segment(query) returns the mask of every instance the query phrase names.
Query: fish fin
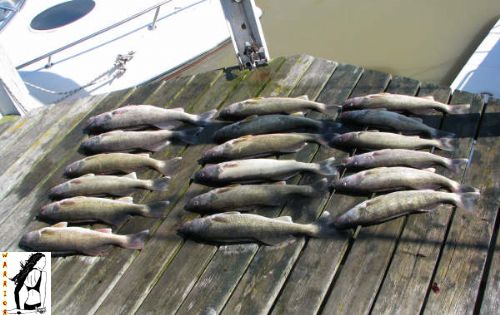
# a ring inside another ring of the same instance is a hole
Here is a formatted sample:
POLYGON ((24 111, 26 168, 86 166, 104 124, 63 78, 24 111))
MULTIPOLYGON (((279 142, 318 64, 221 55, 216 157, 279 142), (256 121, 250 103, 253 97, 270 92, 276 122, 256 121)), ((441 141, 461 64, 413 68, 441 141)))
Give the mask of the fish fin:
POLYGON ((457 143, 456 139, 448 138, 441 138, 439 139, 438 140, 438 144, 436 145, 439 149, 452 152, 456 150, 457 144, 457 143))
POLYGON ((451 159, 446 162, 446 167, 452 171, 453 173, 457 173, 467 164, 469 160, 465 158, 461 158, 463 159, 451 159))
POLYGON ((111 245, 102 245, 104 246, 100 246, 92 248, 87 248, 82 250, 83 253, 90 256, 104 256, 108 255, 110 251, 111 251, 113 246, 111 245))
POLYGON ((148 153, 137 153, 138 157, 139 156, 150 158, 150 154, 148 153))
POLYGON ((327 179, 325 178, 323 178, 311 184, 311 186, 313 190, 313 195, 318 197, 321 196, 327 192, 329 188, 329 184, 327 179))
POLYGON ((179 127, 183 125, 184 124, 180 121, 174 120, 168 120, 170 121, 161 122, 153 124, 155 126, 161 129, 165 130, 174 129, 179 127))
POLYGON ((187 130, 179 131, 178 133, 178 139, 188 144, 194 144, 198 143, 199 137, 198 138, 199 133, 204 129, 200 127, 198 128, 192 128, 187 130))
POLYGON ((466 192, 468 193, 464 193, 458 194, 458 197, 456 201, 456 206, 465 210, 468 212, 473 212, 476 210, 477 202, 480 196, 480 192, 466 192))
POLYGON ((123 202, 133 204, 133 197, 126 196, 128 197, 122 197, 115 200, 123 202))
POLYGON ((473 187, 469 185, 465 185, 463 184, 458 186, 456 192, 461 193, 475 192, 479 192, 479 190, 478 189, 473 187))
POLYGON ((171 108, 170 110, 182 112, 184 112, 184 108, 180 107, 175 107, 177 108, 171 108))
POLYGON ((448 114, 466 114, 470 112, 470 104, 456 104, 452 105, 449 105, 447 106, 448 110, 448 114))
POLYGON ((258 117, 258 115, 253 115, 249 116, 239 122, 239 123, 246 122, 250 121, 258 117))
POLYGON ((298 152, 307 146, 307 143, 305 142, 303 143, 299 143, 282 150, 281 151, 280 153, 293 153, 298 152))
POLYGON ((164 200, 166 201, 162 201, 146 204, 145 206, 145 210, 142 214, 147 217, 159 218, 163 217, 167 208, 170 203, 168 200, 164 200))
POLYGON ((59 222, 55 224, 50 227, 59 228, 64 228, 68 227, 68 222, 59 222))
POLYGON ((238 211, 228 211, 224 213, 226 214, 233 215, 238 215, 242 213, 238 211))
POLYGON ((273 183, 276 185, 287 185, 286 181, 279 181, 277 182, 273 183))
POLYGON ((290 235, 281 235, 279 236, 260 236, 256 239, 264 244, 271 246, 274 246, 284 242, 286 242, 294 238, 290 235))
POLYGON ((86 174, 79 177, 92 177, 96 175, 92 173, 90 173, 86 174))
POLYGON ((154 191, 166 191, 168 188, 169 182, 170 184, 171 177, 167 176, 165 176, 160 178, 152 180, 149 180, 149 185, 148 189, 154 191))
POLYGON ((137 179, 137 175, 136 172, 132 172, 132 173, 127 174, 121 177, 127 178, 136 179, 137 179))
POLYGON ((149 234, 149 230, 146 230, 133 234, 126 235, 126 240, 123 244, 123 247, 130 249, 142 249, 144 246, 145 241, 149 234))
POLYGON ((336 161, 335 156, 331 158, 327 159, 319 163, 319 168, 317 172, 321 175, 334 177, 338 177, 339 174, 337 169, 338 163, 336 163, 336 161))
POLYGON ((308 95, 302 95, 294 98, 305 100, 309 100, 309 99, 308 95))
POLYGON ((164 149, 170 145, 170 141, 166 141, 164 142, 158 143, 147 145, 149 144, 143 144, 141 148, 142 148, 149 151, 156 152, 164 149))
POLYGON ((305 115, 304 112, 298 111, 300 112, 296 112, 289 114, 292 116, 304 116, 305 115))
POLYGON ((426 99, 429 100, 435 101, 435 100, 434 96, 430 95, 426 95, 428 96, 421 96, 420 98, 426 99))
POLYGON ((166 161, 158 161, 155 168, 156 170, 164 175, 172 175, 178 171, 182 162, 182 157, 176 157, 166 161))
POLYGON ((217 113, 217 110, 215 109, 208 111, 199 115, 197 120, 197 124, 201 126, 205 126, 209 124, 213 119, 217 113))
POLYGON ((112 234, 112 229, 110 228, 101 228, 93 230, 95 231, 108 234, 112 234))
POLYGON ((433 173, 436 173, 436 169, 434 168, 426 168, 422 170, 426 171, 431 172, 433 173))
POLYGON ((292 218, 289 216, 283 216, 279 217, 276 217, 275 220, 276 220, 287 222, 291 222, 289 223, 293 222, 292 218))

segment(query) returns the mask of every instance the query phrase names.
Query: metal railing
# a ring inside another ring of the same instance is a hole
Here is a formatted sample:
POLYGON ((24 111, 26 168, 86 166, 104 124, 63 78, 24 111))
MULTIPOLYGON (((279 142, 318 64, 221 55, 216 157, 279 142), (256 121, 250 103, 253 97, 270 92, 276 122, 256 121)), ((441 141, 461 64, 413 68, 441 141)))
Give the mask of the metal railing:
POLYGON ((107 27, 73 42, 52 51, 22 64, 16 67, 17 70, 21 69, 32 64, 42 60, 48 57, 48 68, 52 64, 51 60, 53 55, 72 47, 80 43, 88 40, 113 29, 139 17, 151 11, 156 10, 152 23, 147 27, 151 30, 155 30, 156 24, 161 5, 162 6, 175 0, 165 0, 153 6, 143 10, 129 17, 107 27))

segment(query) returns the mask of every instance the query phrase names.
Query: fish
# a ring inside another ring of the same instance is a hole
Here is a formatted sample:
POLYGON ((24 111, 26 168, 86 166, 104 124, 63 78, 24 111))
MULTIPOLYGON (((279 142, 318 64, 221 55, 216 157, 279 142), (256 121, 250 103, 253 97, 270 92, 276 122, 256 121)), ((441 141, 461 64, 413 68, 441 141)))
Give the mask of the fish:
POLYGON ((253 183, 267 181, 278 181, 285 180, 303 171, 312 172, 324 176, 333 177, 338 176, 338 172, 336 168, 335 158, 333 157, 318 163, 306 163, 293 160, 257 159, 253 159, 239 160, 206 165, 204 168, 196 172, 193 179, 197 183, 213 186, 218 186, 235 183, 253 183))
POLYGON ((465 192, 470 192, 477 191, 472 187, 467 185, 463 185, 444 176, 434 173, 435 169, 428 169, 422 170, 405 167, 378 167, 353 174, 339 179, 332 183, 332 187, 340 191, 347 191, 369 193, 389 191, 393 191, 403 189, 435 189, 444 188, 454 193, 465 192))
POLYGON ((439 165, 444 167, 456 173, 468 163, 468 159, 464 158, 455 159, 451 159, 427 152, 403 149, 385 149, 383 150, 373 151, 345 158, 339 164, 346 168, 363 169, 387 166, 403 166, 417 168, 427 168, 439 165))
POLYGON ((470 110, 470 104, 464 104, 450 105, 436 101, 433 96, 428 96, 420 97, 387 93, 380 93, 346 99, 342 107, 343 110, 364 109, 369 109, 384 108, 388 110, 399 111, 407 111, 419 114, 424 110, 432 109, 450 114, 467 114, 470 110))
POLYGON ((39 214, 39 218, 56 222, 86 223, 89 222, 102 222, 116 226, 123 223, 133 215, 138 215, 148 217, 159 218, 163 216, 166 209, 170 201, 161 201, 148 204, 134 204, 132 197, 126 197, 114 200, 113 199, 101 198, 79 196, 77 197, 69 198, 48 204, 42 207, 39 214))
POLYGON ((113 234, 110 228, 106 228, 93 230, 80 227, 68 227, 68 222, 59 222, 57 224, 33 231, 29 232, 22 237, 19 246, 33 250, 45 252, 50 252, 61 255, 77 253, 93 256, 102 256, 107 254, 112 248, 112 246, 117 246, 129 249, 143 249, 145 240, 149 234, 149 230, 145 230, 135 234, 123 235, 113 234))
POLYGON ((340 107, 337 105, 328 105, 310 100, 306 95, 298 97, 261 97, 253 98, 231 104, 221 110, 218 115, 218 119, 225 120, 240 120, 250 116, 257 115, 284 114, 299 113, 308 110, 316 111, 328 115, 332 111, 336 112, 340 107))
POLYGON ((295 196, 318 197, 328 192, 328 180, 324 178, 309 185, 288 185, 284 182, 280 182, 276 184, 246 185, 235 185, 214 189, 206 193, 197 196, 191 199, 185 206, 185 210, 201 213, 209 213, 227 211, 248 211, 263 207, 279 206, 284 204, 290 196, 295 196))
POLYGON ((195 115, 184 112, 184 108, 178 108, 168 109, 150 105, 129 105, 91 117, 87 121, 85 130, 96 132, 109 131, 119 129, 141 129, 152 126, 162 129, 167 129, 179 127, 183 123, 200 126, 205 126, 209 124, 217 112, 217 110, 211 110, 199 115, 195 115))
POLYGON ((88 174, 65 182, 54 187, 50 190, 49 195, 52 199, 58 199, 79 196, 102 196, 106 195, 117 196, 126 196, 139 189, 145 189, 153 191, 166 191, 171 178, 167 176, 151 180, 147 180, 137 179, 136 173, 130 173, 130 174, 123 176, 100 175, 88 174))
POLYGON ((216 242, 258 242, 268 245, 275 245, 289 240, 298 235, 305 235, 316 238, 327 237, 334 232, 334 228, 330 227, 331 216, 326 210, 316 222, 309 224, 302 224, 294 223, 291 217, 285 216, 274 218, 268 218, 260 215, 236 212, 228 212, 216 214, 192 220, 183 224, 178 231, 183 236, 201 240, 216 242))
POLYGON ((323 139, 331 138, 331 134, 327 133, 326 135, 307 133, 275 133, 277 134, 249 135, 234 139, 212 148, 204 152, 199 160, 200 164, 210 163, 245 158, 263 157, 275 154, 290 153, 298 152, 305 147, 307 143, 313 142, 327 146, 328 142, 323 139))
POLYGON ((430 127, 422 122, 422 119, 415 117, 410 117, 394 112, 383 110, 356 110, 343 112, 339 116, 339 120, 343 123, 348 123, 370 127, 374 127, 384 129, 388 129, 408 133, 422 133, 434 138, 447 138, 454 137, 455 134, 430 127))
POLYGON ((473 212, 480 195, 480 192, 454 193, 430 190, 410 190, 395 192, 373 198, 363 202, 348 210, 344 213, 336 217, 332 220, 332 224, 339 229, 351 228, 359 225, 366 226, 381 223, 404 215, 418 213, 423 213, 435 210, 435 207, 440 204, 452 204, 469 212, 473 212))
POLYGON ((222 127, 214 133, 214 139, 218 144, 229 140, 248 135, 255 135, 296 131, 297 132, 310 132, 321 133, 323 134, 335 129, 337 125, 334 121, 328 119, 324 120, 318 120, 292 115, 267 115, 263 116, 251 116, 241 121, 222 127))
POLYGON ((129 131, 117 130, 108 132, 88 138, 82 142, 80 147, 83 151, 93 153, 120 152, 130 152, 138 150, 144 150, 154 152, 162 150, 169 146, 170 140, 175 139, 190 144, 196 144, 199 134, 203 128, 193 128, 181 131, 160 130, 152 131, 129 131))
POLYGON ((445 151, 454 151, 456 148, 456 139, 448 138, 430 139, 426 139, 415 136, 409 136, 385 132, 371 131, 357 131, 341 134, 337 134, 333 136, 329 143, 332 146, 352 147, 364 150, 374 150, 391 148, 392 149, 415 149, 435 147, 445 151))
POLYGON ((179 168, 182 158, 178 157, 165 161, 155 159, 150 157, 150 155, 145 153, 141 154, 117 153, 105 153, 87 157, 72 163, 65 168, 64 173, 65 177, 78 177, 90 173, 99 174, 129 173, 146 168, 153 169, 164 175, 172 175, 179 168))

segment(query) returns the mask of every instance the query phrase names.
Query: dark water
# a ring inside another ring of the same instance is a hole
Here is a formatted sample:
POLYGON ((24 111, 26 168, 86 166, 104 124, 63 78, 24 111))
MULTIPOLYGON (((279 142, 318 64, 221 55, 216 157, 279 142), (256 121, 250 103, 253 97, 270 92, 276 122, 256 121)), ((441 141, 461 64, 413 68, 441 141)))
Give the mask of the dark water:
MULTIPOLYGON (((411 77, 423 81, 450 84, 484 37, 500 16, 500 0, 256 0, 257 5, 263 10, 264 14, 261 20, 271 57, 284 56, 305 53, 315 56, 357 65, 367 68, 411 77)), ((213 60, 203 65, 202 70, 235 64, 232 46, 228 46, 216 55, 213 60)))

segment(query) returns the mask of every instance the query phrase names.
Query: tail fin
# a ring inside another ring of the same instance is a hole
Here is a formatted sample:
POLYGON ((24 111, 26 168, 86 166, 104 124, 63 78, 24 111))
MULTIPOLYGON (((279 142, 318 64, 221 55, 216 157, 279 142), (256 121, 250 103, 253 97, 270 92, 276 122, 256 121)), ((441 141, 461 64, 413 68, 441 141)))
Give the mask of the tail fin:
POLYGON ((470 112, 470 104, 458 104, 456 105, 448 105, 447 109, 448 107, 447 113, 450 114, 466 114, 470 112))
POLYGON ((217 113, 217 110, 215 109, 208 111, 199 115, 197 121, 197 125, 204 126, 208 125, 212 120, 217 113))
POLYGON ((156 202, 144 205, 144 210, 142 214, 147 217, 160 218, 164 215, 167 208, 170 203, 169 201, 158 201, 160 202, 156 202))
POLYGON ((313 196, 319 197, 325 194, 328 190, 329 186, 328 181, 326 178, 323 178, 311 184, 312 192, 313 192, 313 196))
POLYGON ((431 130, 429 133, 432 138, 452 138, 456 137, 456 134, 454 133, 441 130, 437 129, 431 129, 431 130))
POLYGON ((159 191, 166 191, 170 182, 171 178, 167 176, 164 177, 152 180, 149 180, 148 190, 159 191))
POLYGON ((480 196, 480 192, 466 192, 468 193, 463 193, 458 195, 458 197, 456 201, 456 206, 465 210, 468 212, 474 212, 477 204, 477 202, 480 196))
POLYGON ((330 236, 336 232, 337 230, 333 224, 333 219, 331 215, 328 211, 324 211, 318 219, 313 223, 312 223, 315 227, 315 233, 312 235, 309 236, 320 238, 330 236))
POLYGON ((126 235, 126 241, 124 242, 123 247, 130 249, 142 249, 144 246, 145 241, 149 234, 149 230, 145 230, 138 233, 126 235))
POLYGON ((338 177, 339 173, 336 167, 337 165, 336 161, 334 157, 333 157, 319 163, 319 167, 318 172, 321 175, 332 177, 338 177))
POLYGON ((181 131, 178 132, 178 139, 186 143, 190 144, 194 144, 198 143, 198 135, 201 131, 204 128, 194 128, 190 129, 181 131))
POLYGON ((477 192, 479 191, 475 188, 471 186, 467 185, 463 185, 455 181, 451 180, 449 180, 451 191, 455 193, 462 193, 477 192))
POLYGON ((178 169, 182 161, 182 157, 176 157, 169 160, 163 161, 158 161, 158 163, 156 163, 155 169, 159 172, 166 176, 174 174, 178 169))
POLYGON ((464 159, 448 159, 446 162, 445 166, 449 169, 454 173, 458 173, 463 167, 465 165, 468 163, 468 159, 462 158, 464 159))
POLYGON ((456 139, 448 138, 440 138, 439 140, 438 138, 438 143, 436 145, 439 149, 452 152, 456 150, 457 144, 456 139))

